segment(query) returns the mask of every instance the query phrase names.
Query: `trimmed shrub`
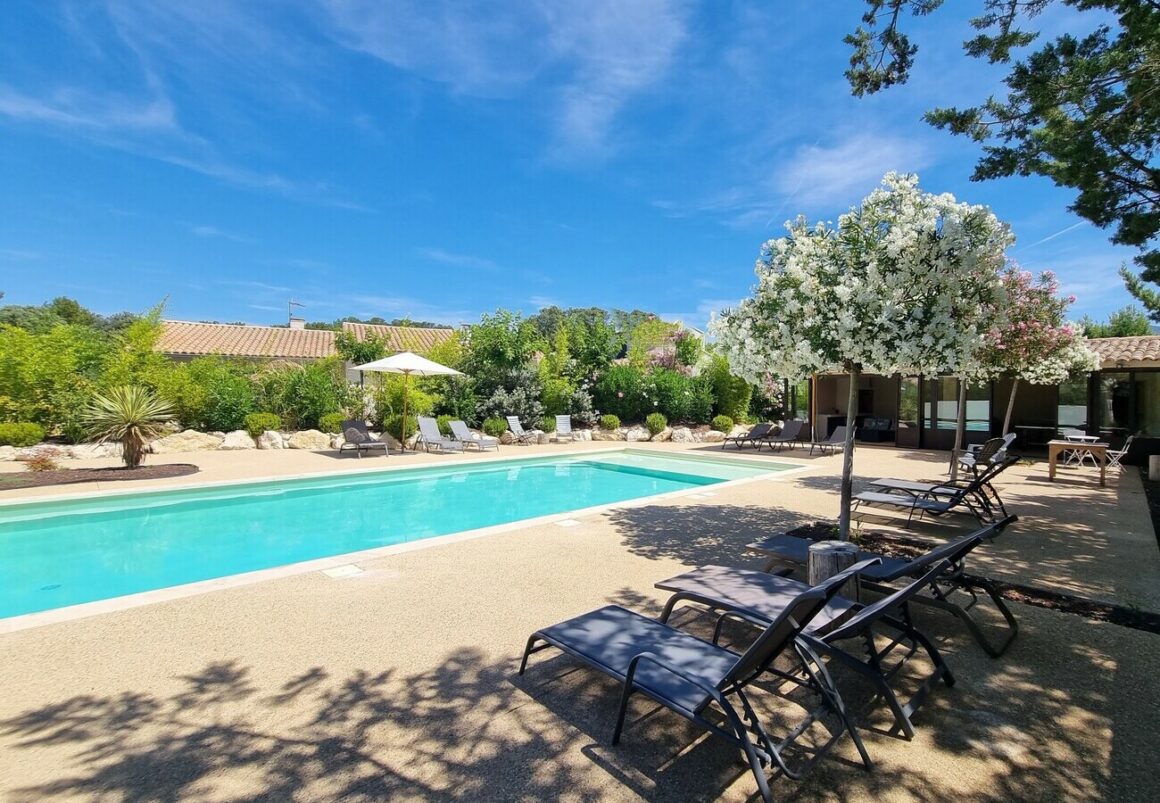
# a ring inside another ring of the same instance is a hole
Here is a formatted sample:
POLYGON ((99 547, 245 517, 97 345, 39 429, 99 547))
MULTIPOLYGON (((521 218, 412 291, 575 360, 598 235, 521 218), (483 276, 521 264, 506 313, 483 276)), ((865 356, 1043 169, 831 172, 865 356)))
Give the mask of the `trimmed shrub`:
POLYGON ((656 369, 649 378, 654 401, 653 405, 654 411, 662 413, 668 420, 701 423, 707 422, 712 414, 712 393, 710 384, 702 378, 692 378, 680 372, 667 369, 656 369))
POLYGON ((651 435, 655 436, 666 428, 668 424, 666 417, 660 413, 652 413, 647 416, 645 422, 647 428, 651 435))
POLYGON ((753 388, 747 381, 732 374, 727 359, 717 354, 713 359, 710 367, 706 374, 707 380, 712 384, 712 391, 716 399, 716 412, 736 419, 742 418, 748 412, 753 388))
POLYGON ((720 432, 729 433, 732 429, 734 425, 734 421, 730 416, 724 415, 718 415, 713 418, 711 424, 711 428, 720 432))
POLYGON ((319 422, 319 430, 325 433, 333 434, 337 434, 342 431, 342 422, 347 419, 343 413, 329 413, 320 417, 319 422))
MULTIPOLYGON (((400 437, 400 428, 402 421, 402 415, 400 413, 387 416, 384 420, 383 424, 385 432, 396 438, 400 437)), ((404 440, 411 437, 417 430, 417 417, 408 414, 406 422, 406 429, 404 435, 404 440)))
POLYGON ((41 442, 46 434, 43 427, 34 423, 1 423, 0 428, 0 446, 28 447, 41 442))
POLYGON ((551 416, 545 416, 540 423, 540 429, 547 433, 552 433, 556 431, 556 420, 554 416, 550 415, 551 416))
POLYGON ((509 430, 507 422, 504 418, 487 418, 482 423, 482 429, 485 434, 492 437, 498 437, 509 430))
POLYGON ((599 410, 625 420, 640 420, 646 412, 651 412, 653 407, 651 402, 646 402, 645 393, 645 378, 641 371, 631 365, 612 365, 600 376, 594 387, 594 396, 596 405, 599 410))
POLYGON ((619 429, 621 422, 618 416, 611 414, 607 414, 602 416, 601 417, 599 423, 601 429, 610 431, 619 429))
POLYGON ((276 414, 261 412, 248 414, 244 420, 244 428, 252 437, 256 438, 266 431, 280 431, 282 427, 281 419, 276 414))
POLYGON ((437 416, 436 420, 439 430, 442 435, 447 436, 451 434, 450 422, 455 418, 450 415, 444 414, 437 416))

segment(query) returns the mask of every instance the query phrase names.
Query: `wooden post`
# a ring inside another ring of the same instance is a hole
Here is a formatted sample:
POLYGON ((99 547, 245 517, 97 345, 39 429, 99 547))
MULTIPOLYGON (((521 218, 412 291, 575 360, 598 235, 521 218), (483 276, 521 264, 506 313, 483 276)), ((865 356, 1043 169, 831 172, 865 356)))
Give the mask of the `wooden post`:
MULTIPOLYGON (((858 550, 856 545, 846 541, 829 540, 812 543, 808 549, 807 570, 808 585, 815 586, 830 578, 857 562, 858 550)), ((847 583, 839 593, 849 599, 858 600, 858 581, 854 579, 847 583)))

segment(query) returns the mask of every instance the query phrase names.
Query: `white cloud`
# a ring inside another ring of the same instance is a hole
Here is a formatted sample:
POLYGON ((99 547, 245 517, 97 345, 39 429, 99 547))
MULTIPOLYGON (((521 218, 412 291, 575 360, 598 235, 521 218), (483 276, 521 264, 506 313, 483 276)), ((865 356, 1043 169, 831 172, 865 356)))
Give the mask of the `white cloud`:
POLYGON ((494 270, 498 267, 492 260, 475 256, 450 252, 443 249, 430 247, 423 247, 415 250, 419 255, 428 260, 449 265, 487 270, 494 270))
POLYGON ((555 146, 551 155, 560 158, 601 154, 609 148, 608 136, 620 112, 630 99, 663 81, 686 37, 686 4, 672 0, 637 0, 631 4, 604 0, 574 4, 537 1, 521 4, 510 3, 405 1, 387 5, 375 0, 327 0, 326 4, 338 42, 409 72, 449 85, 455 93, 487 98, 506 98, 538 91, 548 92, 555 146))
POLYGON ((799 147, 792 156, 777 170, 776 189, 806 208, 837 207, 836 213, 858 203, 868 190, 878 184, 887 171, 914 172, 921 170, 930 163, 929 155, 920 143, 894 136, 858 133, 828 146, 817 144, 799 147))
POLYGON ((241 243, 252 243, 253 239, 220 229, 214 226, 202 224, 187 224, 191 233, 198 237, 206 239, 223 239, 241 243))

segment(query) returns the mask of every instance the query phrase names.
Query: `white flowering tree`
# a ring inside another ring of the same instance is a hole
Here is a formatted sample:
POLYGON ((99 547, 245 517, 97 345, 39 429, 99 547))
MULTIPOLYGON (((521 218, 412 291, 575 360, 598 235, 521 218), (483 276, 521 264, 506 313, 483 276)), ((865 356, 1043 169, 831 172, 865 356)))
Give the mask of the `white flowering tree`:
POLYGON ((1020 381, 1045 385, 1061 384, 1074 374, 1097 370, 1099 366, 1097 355, 1089 348, 1081 326, 1066 322, 1066 310, 1075 300, 1075 296, 1059 297, 1059 284, 1053 273, 1047 270, 1036 277, 1012 263, 1001 273, 1007 308, 1004 324, 994 326, 986 333, 981 361, 993 377, 1010 376, 1013 380, 1003 424, 1003 435, 1009 433, 1016 392, 1020 381))
POLYGON ((753 383, 772 375, 793 381, 821 372, 847 372, 850 376, 839 520, 840 539, 849 538, 855 412, 859 376, 863 371, 884 374, 971 374, 1002 294, 998 275, 1014 237, 987 207, 959 203, 951 194, 933 195, 919 190, 917 176, 892 174, 858 206, 839 218, 837 227, 821 223, 809 227, 803 218, 787 225, 788 236, 766 242, 756 266, 757 282, 752 296, 714 320, 711 328, 734 370, 753 383))

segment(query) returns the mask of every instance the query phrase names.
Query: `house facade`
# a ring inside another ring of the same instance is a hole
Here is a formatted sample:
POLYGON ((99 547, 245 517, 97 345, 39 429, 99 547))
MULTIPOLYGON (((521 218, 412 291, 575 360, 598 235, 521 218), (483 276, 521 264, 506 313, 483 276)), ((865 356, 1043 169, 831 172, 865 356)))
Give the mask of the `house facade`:
MULTIPOLYGON (((1132 433, 1138 433, 1128 459, 1135 463, 1148 454, 1160 453, 1160 335, 1093 339, 1089 343, 1100 359, 1100 369, 1087 375, 1075 377, 1062 384, 1046 386, 1019 382, 1012 412, 1012 428, 1018 436, 1016 447, 1029 452, 1042 447, 1062 429, 1075 428, 1097 436, 1117 447, 1132 433)), ((910 377, 865 375, 859 380, 856 415, 861 432, 869 439, 909 448, 952 449, 957 422, 959 385, 953 377, 910 377)), ((1001 433, 1011 390, 1011 379, 968 385, 966 409, 966 443, 978 443, 1001 433)), ((845 421, 850 379, 843 375, 820 375, 813 380, 810 407, 816 437, 823 437, 845 421)))

